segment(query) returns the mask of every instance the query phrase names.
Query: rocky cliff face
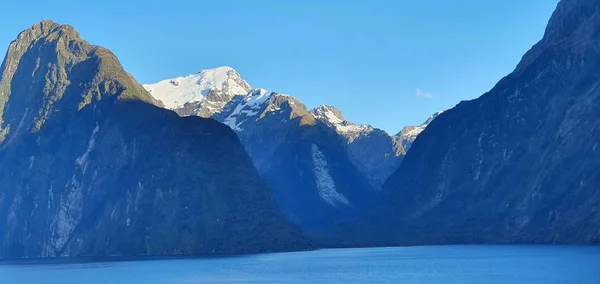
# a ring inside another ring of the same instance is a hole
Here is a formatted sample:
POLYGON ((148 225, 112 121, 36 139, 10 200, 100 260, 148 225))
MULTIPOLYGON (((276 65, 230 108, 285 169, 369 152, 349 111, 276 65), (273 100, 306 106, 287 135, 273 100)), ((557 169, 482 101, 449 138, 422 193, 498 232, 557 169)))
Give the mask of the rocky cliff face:
POLYGON ((549 23, 544 38, 526 54, 513 73, 502 79, 492 90, 476 100, 464 102, 439 116, 416 140, 400 168, 385 185, 389 203, 372 215, 370 221, 386 217, 388 221, 379 221, 379 228, 385 228, 387 237, 382 239, 380 243, 461 243, 465 242, 586 243, 600 243, 600 175, 598 171, 600 164, 600 47, 600 2, 593 0, 563 0, 559 4, 549 23))
POLYGON ((0 93, 0 210, 0 257, 111 256, 128 255, 173 255, 278 251, 310 248, 310 244, 280 214, 266 185, 261 179, 234 132, 218 122, 197 117, 181 118, 175 113, 156 107, 160 103, 154 99, 123 69, 114 55, 106 49, 87 44, 72 27, 44 21, 23 32, 11 45, 1 68, 0 93))

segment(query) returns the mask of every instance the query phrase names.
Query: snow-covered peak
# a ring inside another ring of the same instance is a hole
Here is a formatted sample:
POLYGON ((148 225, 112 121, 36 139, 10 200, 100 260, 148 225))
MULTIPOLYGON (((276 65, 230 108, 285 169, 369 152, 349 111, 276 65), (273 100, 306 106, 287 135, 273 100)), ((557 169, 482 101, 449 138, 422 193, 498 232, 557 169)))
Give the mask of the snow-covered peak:
POLYGON ((322 105, 309 111, 316 119, 321 121, 335 129, 337 133, 341 135, 347 139, 349 143, 353 142, 357 138, 363 135, 367 135, 372 132, 374 128, 368 125, 357 125, 351 122, 347 121, 340 110, 332 106, 328 105, 322 105))
POLYGON ((415 126, 407 126, 402 129, 401 132, 396 135, 397 139, 399 139, 402 145, 406 151, 411 147, 413 142, 416 140, 417 136, 421 134, 430 123, 444 111, 439 111, 431 116, 422 124, 415 126))
POLYGON ((322 105, 309 111, 315 118, 330 124, 343 124, 346 120, 341 111, 333 106, 327 105, 322 105))
POLYGON ((431 116, 423 123, 417 126, 410 126, 404 127, 400 133, 398 135, 405 138, 414 140, 436 117, 440 115, 440 114, 444 112, 442 111, 436 113, 431 116))
POLYGON ((167 109, 179 109, 190 103, 202 102, 206 100, 217 104, 216 108, 237 95, 247 94, 251 88, 249 84, 231 67, 220 67, 212 69, 207 69, 191 75, 165 80, 152 84, 143 85, 150 93, 155 98, 162 101, 167 109), (209 98, 212 92, 217 92, 214 99, 209 98))

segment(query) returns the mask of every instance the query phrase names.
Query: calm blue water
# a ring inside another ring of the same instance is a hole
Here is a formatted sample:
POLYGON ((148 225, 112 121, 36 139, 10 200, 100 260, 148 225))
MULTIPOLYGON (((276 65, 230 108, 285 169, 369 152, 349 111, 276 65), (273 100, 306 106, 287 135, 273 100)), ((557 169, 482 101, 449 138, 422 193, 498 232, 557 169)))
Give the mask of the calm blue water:
POLYGON ((163 283, 341 283, 345 284, 360 283, 442 283, 446 284, 463 283, 509 283, 513 284, 526 283, 552 284, 557 283, 600 284, 600 247, 536 246, 434 246, 425 247, 362 249, 341 249, 294 253, 269 254, 222 258, 83 263, 75 264, 0 264, 0 283, 163 283))

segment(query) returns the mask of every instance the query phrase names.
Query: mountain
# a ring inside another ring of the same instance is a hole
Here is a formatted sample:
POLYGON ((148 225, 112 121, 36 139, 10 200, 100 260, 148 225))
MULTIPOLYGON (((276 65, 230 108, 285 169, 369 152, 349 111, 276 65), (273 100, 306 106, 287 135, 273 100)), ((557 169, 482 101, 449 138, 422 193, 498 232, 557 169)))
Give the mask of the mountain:
POLYGON ((595 0, 561 0, 550 20, 542 40, 526 53, 514 71, 503 79, 489 92, 475 100, 462 102, 455 107, 439 115, 415 141, 399 169, 384 186, 387 203, 371 214, 368 221, 378 233, 363 236, 366 242, 386 244, 491 243, 557 243, 600 244, 600 175, 597 170, 600 166, 600 51, 600 2, 595 0))
POLYGON ((182 116, 195 115, 193 116, 209 117, 221 111, 225 105, 236 95, 245 95, 250 91, 250 87, 232 67, 220 67, 215 69, 203 70, 196 74, 162 81, 152 84, 144 86, 154 97, 162 102, 167 108, 175 111, 182 116))
POLYGON ((415 126, 407 126, 402 129, 399 133, 394 136, 394 140, 398 143, 407 151, 412 147, 412 145, 416 139, 434 119, 438 117, 444 111, 441 111, 436 113, 431 116, 423 123, 419 125, 415 126))
POLYGON ((346 120, 341 111, 334 107, 327 105, 322 105, 310 111, 314 117, 323 122, 338 133, 343 139, 343 141, 347 148, 349 157, 357 169, 358 169, 369 179, 373 186, 379 189, 385 181, 399 166, 405 154, 405 150, 401 143, 397 143, 397 138, 391 136, 386 132, 368 125, 357 125, 346 120))
POLYGON ((368 181, 356 168, 350 160, 341 138, 326 125, 317 120, 307 109, 305 105, 293 97, 260 89, 255 89, 245 96, 237 96, 226 105, 221 113, 214 115, 214 119, 221 121, 235 130, 258 170, 267 181, 273 190, 275 199, 287 217, 308 232, 315 231, 361 212, 377 192, 368 181))
POLYGON ((73 27, 44 20, 23 32, 10 45, 0 69, 0 213, 0 258, 79 256, 120 256, 243 253, 309 249, 312 245, 279 212, 269 189, 256 170, 233 131, 216 121, 197 117, 180 118, 176 113, 157 107, 162 104, 156 100, 124 70, 118 60, 108 49, 88 44, 73 27))

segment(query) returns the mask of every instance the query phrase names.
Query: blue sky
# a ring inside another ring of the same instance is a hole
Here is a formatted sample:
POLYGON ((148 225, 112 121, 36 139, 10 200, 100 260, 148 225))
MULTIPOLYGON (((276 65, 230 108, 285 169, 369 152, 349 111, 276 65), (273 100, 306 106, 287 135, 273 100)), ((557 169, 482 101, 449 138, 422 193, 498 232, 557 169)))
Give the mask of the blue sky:
POLYGON ((0 48, 3 52, 20 31, 43 19, 50 19, 75 26, 87 41, 110 48, 118 56, 125 68, 143 84, 197 72, 202 69, 226 65, 233 67, 253 86, 296 96, 309 107, 325 104, 335 105, 353 122, 370 124, 394 133, 406 125, 419 124, 436 111, 451 108, 462 100, 473 99, 491 89, 498 80, 512 71, 524 53, 542 37, 545 25, 559 0, 430 0, 426 1, 404 0, 376 0, 362 1, 340 0, 305 0, 283 1, 276 0, 148 1, 105 0, 101 1, 45 0, 3 2, 3 15, 0 19, 0 48))

